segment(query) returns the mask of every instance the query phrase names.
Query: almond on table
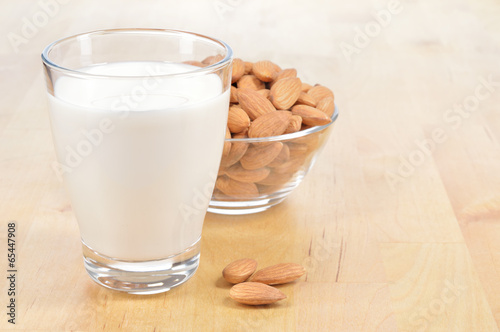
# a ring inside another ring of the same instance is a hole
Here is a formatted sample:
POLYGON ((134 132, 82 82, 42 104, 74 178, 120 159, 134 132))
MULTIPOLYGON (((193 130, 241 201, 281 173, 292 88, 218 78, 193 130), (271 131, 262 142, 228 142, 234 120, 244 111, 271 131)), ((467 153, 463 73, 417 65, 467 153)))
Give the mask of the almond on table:
POLYGON ((287 283, 295 280, 299 278, 305 274, 305 270, 303 266, 295 263, 281 263, 259 270, 248 280, 254 282, 258 282, 270 285, 274 285, 287 283))
POLYGON ((261 305, 273 303, 287 298, 285 294, 270 285, 284 284, 295 280, 299 278, 305 273, 305 269, 301 265, 293 263, 285 263, 277 264, 255 272, 257 265, 257 261, 249 258, 244 258, 232 262, 226 266, 222 272, 224 279, 230 283, 235 284, 230 290, 229 294, 231 298, 240 303, 251 305, 261 305))
POLYGON ((230 291, 230 297, 236 301, 243 304, 252 305, 262 305, 274 303, 281 300, 285 299, 286 295, 276 288, 269 286, 265 284, 254 282, 243 282, 245 283, 240 283, 233 286, 230 291))
POLYGON ((229 282, 235 284, 243 282, 247 280, 255 271, 257 267, 257 262, 253 259, 248 258, 245 258, 234 261, 226 266, 222 272, 224 279, 229 282))

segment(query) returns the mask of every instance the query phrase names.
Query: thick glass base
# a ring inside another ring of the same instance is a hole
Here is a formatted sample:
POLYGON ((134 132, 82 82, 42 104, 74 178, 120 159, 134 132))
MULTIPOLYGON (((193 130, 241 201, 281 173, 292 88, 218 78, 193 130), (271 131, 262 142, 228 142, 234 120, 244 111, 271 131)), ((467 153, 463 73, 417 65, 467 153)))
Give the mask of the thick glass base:
POLYGON ((261 212, 266 210, 282 202, 286 197, 285 195, 284 197, 272 198, 267 198, 255 200, 235 201, 230 201, 216 200, 212 199, 208 208, 208 212, 219 214, 228 215, 243 215, 261 212))
POLYGON ((140 294, 145 295, 165 292, 185 282, 193 276, 199 265, 200 251, 200 241, 198 240, 195 244, 179 254, 173 255, 164 259, 148 261, 129 261, 117 260, 100 254, 89 247, 82 241, 84 261, 84 265, 91 278, 100 285, 107 288, 132 294, 140 294))

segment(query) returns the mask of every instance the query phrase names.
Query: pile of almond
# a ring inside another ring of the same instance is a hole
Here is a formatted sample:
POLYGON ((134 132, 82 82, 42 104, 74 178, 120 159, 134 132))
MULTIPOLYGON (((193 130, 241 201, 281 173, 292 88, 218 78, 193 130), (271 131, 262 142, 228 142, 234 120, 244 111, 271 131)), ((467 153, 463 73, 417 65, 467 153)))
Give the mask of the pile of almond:
MULTIPOLYGON (((246 62, 237 58, 233 60, 232 81, 226 138, 240 139, 269 137, 292 133, 315 126, 330 124, 335 109, 333 92, 326 87, 319 85, 312 86, 298 79, 296 69, 282 69, 272 61, 246 62)), ((214 193, 214 199, 245 199, 273 193, 290 180, 321 143, 322 131, 298 138, 282 141, 257 142, 252 144, 244 142, 225 142, 221 163, 214 193)), ((217 59, 205 59, 207 64, 217 59)))
POLYGON ((253 305, 260 305, 273 303, 286 298, 286 295, 276 288, 269 285, 277 285, 291 282, 299 278, 305 273, 305 269, 301 265, 293 263, 284 263, 273 265, 255 272, 257 267, 257 263, 254 259, 244 258, 235 261, 226 266, 222 273, 224 279, 230 283, 235 284, 230 291, 230 297, 236 301, 244 304, 253 305))

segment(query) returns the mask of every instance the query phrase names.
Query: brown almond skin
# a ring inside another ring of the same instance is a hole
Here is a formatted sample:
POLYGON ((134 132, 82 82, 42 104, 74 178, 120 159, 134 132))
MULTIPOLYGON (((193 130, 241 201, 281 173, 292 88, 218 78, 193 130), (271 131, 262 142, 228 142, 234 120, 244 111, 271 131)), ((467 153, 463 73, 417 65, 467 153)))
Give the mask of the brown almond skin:
POLYGON ((301 82, 299 78, 283 78, 278 81, 271 87, 270 92, 270 99, 274 106, 279 110, 286 110, 293 106, 299 97, 301 93, 301 82))
POLYGON ((246 61, 244 62, 245 66, 245 75, 253 73, 252 72, 253 63, 251 62, 246 61))
POLYGON ((219 176, 224 175, 226 167, 222 165, 221 164, 218 170, 218 174, 217 175, 219 176))
MULTIPOLYGON (((273 186, 282 185, 288 182, 293 177, 294 173, 295 172, 282 172, 281 170, 277 171, 277 170, 273 168, 270 173, 268 177, 263 180, 259 181, 258 184, 269 186, 273 186)), ((289 162, 285 162, 286 165, 289 162)))
POLYGON ((268 99, 269 99, 270 94, 270 90, 268 89, 261 89, 263 90, 258 90, 257 92, 268 99))
POLYGON ((287 128, 291 117, 292 113, 288 111, 275 111, 260 116, 253 121, 250 125, 248 132, 248 136, 251 138, 256 138, 278 136, 283 134, 287 128))
POLYGON ((206 65, 201 62, 193 60, 189 60, 187 61, 183 61, 183 63, 190 65, 196 66, 199 67, 205 67, 206 65))
POLYGON ((237 84, 238 89, 243 89, 260 90, 265 88, 265 83, 259 80, 255 75, 249 75, 251 74, 247 75, 244 75, 240 78, 236 84, 237 84))
POLYGON ((249 147, 245 154, 240 160, 241 165, 246 169, 251 170, 258 169, 266 166, 274 160, 280 153, 284 145, 282 142, 273 142, 268 145, 260 146, 255 146, 253 145, 249 147))
POLYGON ((230 88, 230 103, 232 104, 237 103, 239 102, 238 97, 238 89, 236 87, 232 86, 230 88))
POLYGON ((316 100, 310 95, 305 92, 301 92, 298 99, 297 98, 296 104, 307 105, 307 106, 316 107, 316 100))
POLYGON ((232 64, 232 83, 234 83, 238 81, 245 73, 245 65, 244 61, 238 58, 234 58, 232 64))
POLYGON ((334 113, 335 108, 334 99, 335 98, 329 97, 325 98, 324 98, 317 103, 316 108, 322 111, 331 118, 334 113))
POLYGON ((302 83, 302 91, 304 92, 308 92, 312 86, 310 84, 306 83, 302 83))
POLYGON ((292 115, 292 118, 291 116, 289 124, 285 132, 285 134, 292 133, 294 133, 301 130, 302 121, 302 117, 298 115, 292 115))
MULTIPOLYGON (((231 148, 228 155, 222 158, 221 162, 221 166, 225 167, 229 167, 238 162, 243 156, 246 152, 250 144, 243 142, 232 142, 231 144, 231 148)), ((222 174, 217 174, 220 175, 222 174)))
POLYGON ((239 89, 238 93, 239 103, 240 107, 247 113, 251 120, 254 120, 263 115, 269 113, 274 112, 276 109, 268 99, 256 91, 247 89, 239 89))
POLYGON ((281 300, 285 299, 286 295, 276 288, 261 283, 251 282, 244 282, 235 285, 232 287, 229 294, 232 299, 240 303, 251 305, 262 305, 274 303, 281 300))
POLYGON ((253 64, 252 71, 255 76, 260 80, 263 82, 271 82, 275 76, 276 75, 282 70, 279 66, 272 62, 267 60, 262 60, 264 61, 259 61, 253 64))
POLYGON ((266 166, 271 167, 276 167, 286 162, 290 157, 290 150, 288 146, 288 144, 284 144, 282 149, 278 156, 270 163, 266 166))
POLYGON ((295 263, 282 263, 267 267, 258 271, 250 277, 249 281, 254 282, 258 282, 270 285, 274 285, 287 283, 295 280, 299 278, 305 274, 305 270, 303 266, 295 263))
POLYGON ((203 60, 202 61, 203 64, 206 65, 211 65, 216 63, 220 61, 224 58, 222 55, 216 55, 214 56, 209 56, 203 60))
POLYGON ((252 170, 248 170, 242 167, 238 162, 237 164, 233 165, 225 170, 225 174, 232 179, 238 181, 252 183, 257 182, 264 179, 269 175, 270 171, 269 169, 264 167, 262 168, 252 170))
MULTIPOLYGON (((222 157, 223 158, 227 157, 230 151, 231 147, 231 143, 226 141, 225 141, 223 146, 223 150, 222 157)), ((226 132, 225 139, 229 139, 231 138, 231 134, 229 129, 230 128, 226 127, 226 132)))
POLYGON ((307 156, 306 154, 301 157, 291 158, 286 162, 272 169, 270 175, 265 179, 258 182, 260 184, 274 184, 285 183, 280 181, 286 180, 286 183, 298 170, 302 168, 304 162, 307 156), (274 174, 274 178, 272 177, 274 174))
POLYGON ((245 198, 254 197, 259 195, 258 189, 254 183, 247 183, 235 180, 234 180, 224 175, 218 177, 215 185, 217 189, 218 189, 226 195, 238 198, 245 198))
POLYGON ((334 98, 334 94, 331 90, 324 86, 319 85, 315 85, 315 86, 310 88, 307 92, 310 95, 318 102, 323 99, 329 97, 330 97, 334 98))
POLYGON ((297 76, 297 70, 293 68, 288 68, 290 69, 285 69, 279 72, 274 76, 273 81, 269 83, 269 86, 272 87, 275 83, 281 79, 286 78, 296 78, 297 76))
POLYGON ((245 258, 234 261, 226 266, 222 272, 224 279, 230 283, 237 284, 246 281, 255 271, 257 267, 257 261, 248 258, 245 258))
POLYGON ((308 106, 304 105, 295 105, 292 109, 292 115, 298 115, 302 117, 302 123, 309 126, 315 126, 328 124, 333 120, 329 117, 323 112, 313 107, 308 106))
POLYGON ((228 114, 228 127, 231 133, 239 133, 245 130, 249 127, 250 123, 250 119, 245 111, 241 108, 237 106, 230 106, 228 114))

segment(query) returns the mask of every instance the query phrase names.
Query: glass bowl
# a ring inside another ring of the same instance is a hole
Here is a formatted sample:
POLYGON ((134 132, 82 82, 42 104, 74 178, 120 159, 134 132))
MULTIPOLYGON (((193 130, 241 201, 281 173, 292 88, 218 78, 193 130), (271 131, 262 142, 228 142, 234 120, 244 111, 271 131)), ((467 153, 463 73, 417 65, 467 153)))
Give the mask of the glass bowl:
POLYGON ((338 116, 338 110, 336 106, 331 122, 326 125, 313 127, 293 133, 270 137, 256 138, 226 139, 226 144, 231 143, 231 149, 228 155, 222 157, 221 163, 215 187, 209 206, 208 211, 213 213, 229 215, 239 215, 255 213, 264 211, 281 202, 297 187, 315 162, 327 139, 330 131, 338 116))

